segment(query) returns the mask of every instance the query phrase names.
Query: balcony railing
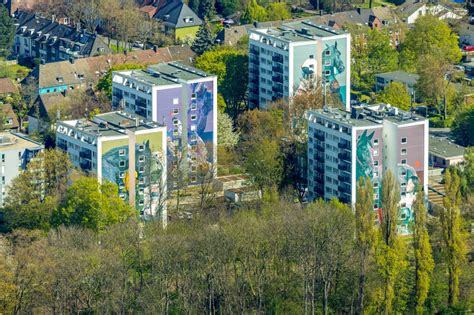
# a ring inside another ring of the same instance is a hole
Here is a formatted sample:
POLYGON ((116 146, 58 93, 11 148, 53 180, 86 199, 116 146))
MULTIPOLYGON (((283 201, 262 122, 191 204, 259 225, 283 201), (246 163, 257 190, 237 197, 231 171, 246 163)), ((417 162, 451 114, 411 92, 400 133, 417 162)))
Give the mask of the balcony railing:
POLYGON ((343 161, 349 161, 350 163, 351 159, 351 155, 349 154, 343 153, 339 153, 338 156, 339 159, 343 161))
POLYGON ((275 62, 279 63, 283 63, 283 56, 279 55, 275 55, 272 57, 272 61, 275 62))
POLYGON ((273 76, 272 78, 273 82, 281 83, 282 85, 283 81, 283 76, 279 75, 277 76, 273 76))
POLYGON ((279 73, 283 73, 283 67, 281 66, 273 66, 272 69, 273 72, 279 73))

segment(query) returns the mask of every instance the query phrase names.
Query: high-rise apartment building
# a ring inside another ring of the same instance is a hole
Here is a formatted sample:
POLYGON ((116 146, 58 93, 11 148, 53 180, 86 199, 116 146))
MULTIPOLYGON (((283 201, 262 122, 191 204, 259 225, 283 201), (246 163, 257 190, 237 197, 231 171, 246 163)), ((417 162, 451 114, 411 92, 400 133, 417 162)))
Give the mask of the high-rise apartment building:
POLYGON ((25 135, 19 133, 7 132, 0 132, 0 157, 1 161, 0 166, 0 206, 4 206, 5 199, 8 193, 7 188, 15 177, 19 175, 21 171, 25 170, 28 163, 36 154, 44 149, 43 145, 26 137, 25 135))
POLYGON ((381 186, 384 173, 390 170, 394 174, 400 185, 400 233, 408 233, 408 224, 413 218, 411 207, 415 198, 417 190, 420 185, 426 193, 428 182, 428 120, 414 114, 403 111, 385 104, 363 107, 353 107, 351 112, 328 108, 308 112, 308 187, 309 199, 323 198, 327 200, 337 198, 346 203, 354 204, 356 200, 356 187, 359 177, 369 177, 373 183, 374 191, 374 210, 378 210, 379 220, 381 211, 381 186))
POLYGON ((249 103, 252 108, 265 108, 267 102, 296 95, 300 89, 305 89, 305 80, 316 79, 323 86, 328 104, 349 110, 350 106, 350 81, 351 45, 350 34, 340 30, 336 30, 326 26, 317 25, 309 21, 285 23, 280 27, 250 30, 249 39, 249 103))
POLYGON ((170 189, 177 186, 179 181, 177 169, 187 169, 188 184, 197 184, 199 180, 197 170, 204 164, 216 164, 217 132, 217 77, 203 72, 197 69, 174 62, 151 65, 145 70, 136 70, 118 71, 113 73, 113 106, 122 108, 124 111, 140 115, 166 126, 168 143, 168 181, 170 189))
POLYGON ((73 165, 88 173, 96 175, 100 182, 108 181, 118 185, 120 197, 125 200, 139 211, 141 215, 146 217, 153 216, 158 217, 166 223, 166 206, 164 202, 166 194, 166 128, 154 122, 146 120, 139 116, 121 112, 112 112, 97 115, 91 120, 82 119, 78 120, 61 121, 57 122, 56 137, 57 148, 67 152, 73 165))

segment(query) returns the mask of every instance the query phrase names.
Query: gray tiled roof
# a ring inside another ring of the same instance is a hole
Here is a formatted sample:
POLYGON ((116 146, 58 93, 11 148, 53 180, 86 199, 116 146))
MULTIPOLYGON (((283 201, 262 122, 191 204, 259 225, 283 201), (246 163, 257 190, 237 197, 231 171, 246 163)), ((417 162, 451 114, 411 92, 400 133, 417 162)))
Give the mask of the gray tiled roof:
POLYGON ((174 0, 169 2, 158 10, 158 11, 154 16, 154 18, 170 24, 174 25, 175 28, 182 28, 186 27, 199 26, 202 24, 202 20, 190 9, 188 5, 179 0, 174 0), (189 19, 189 22, 185 22, 185 19, 189 19))

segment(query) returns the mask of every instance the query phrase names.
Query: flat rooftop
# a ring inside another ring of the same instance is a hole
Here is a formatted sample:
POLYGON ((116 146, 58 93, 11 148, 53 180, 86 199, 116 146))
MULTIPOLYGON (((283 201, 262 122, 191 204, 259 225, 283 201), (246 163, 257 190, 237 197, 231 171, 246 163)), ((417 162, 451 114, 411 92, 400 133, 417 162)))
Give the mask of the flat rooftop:
POLYGON ((170 62, 166 63, 162 63, 148 66, 148 68, 144 70, 132 70, 116 71, 114 72, 126 76, 127 76, 143 83, 154 86, 178 84, 183 81, 188 81, 210 77, 214 77, 214 76, 196 68, 176 62, 170 62))
POLYGON ((402 82, 406 83, 410 85, 415 85, 419 77, 419 75, 418 74, 410 73, 402 71, 395 71, 391 72, 381 73, 375 74, 376 77, 380 77, 385 79, 386 80, 390 80, 398 82, 402 82))
POLYGON ((141 116, 118 111, 116 112, 112 112, 96 115, 92 120, 86 119, 62 121, 62 123, 95 136, 121 136, 126 135, 126 130, 135 131, 139 131, 162 127, 160 124, 147 120, 141 116))
POLYGON ((386 120, 398 125, 403 125, 412 123, 425 121, 426 119, 416 114, 404 111, 386 104, 380 104, 361 106, 353 106, 351 112, 348 112, 341 109, 328 107, 326 108, 309 111, 309 119, 312 119, 311 115, 315 114, 340 123, 350 127, 366 127, 382 125, 385 119, 386 120))
POLYGON ((328 26, 316 24, 312 22, 308 21, 299 21, 297 22, 293 22, 285 23, 278 27, 270 28, 257 29, 252 31, 272 36, 284 41, 289 42, 297 42, 312 41, 318 38, 330 37, 347 33, 340 30, 336 30, 328 26))
POLYGON ((28 149, 34 149, 43 148, 43 145, 40 143, 30 139, 27 136, 20 133, 6 132, 0 132, 0 152, 3 152, 11 150, 28 149))
POLYGON ((429 153, 438 156, 442 157, 446 159, 453 158, 458 158, 463 156, 466 148, 462 146, 458 145, 453 142, 448 138, 442 137, 438 137, 430 135, 429 142, 429 153))

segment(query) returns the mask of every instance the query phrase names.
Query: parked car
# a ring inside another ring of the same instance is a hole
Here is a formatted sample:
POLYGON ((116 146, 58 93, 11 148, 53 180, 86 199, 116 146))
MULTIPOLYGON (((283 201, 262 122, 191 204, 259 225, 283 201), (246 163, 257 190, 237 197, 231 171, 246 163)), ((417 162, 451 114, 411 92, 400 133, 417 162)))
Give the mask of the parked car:
POLYGON ((474 51, 474 46, 470 45, 464 45, 462 48, 462 50, 467 51, 474 51))

